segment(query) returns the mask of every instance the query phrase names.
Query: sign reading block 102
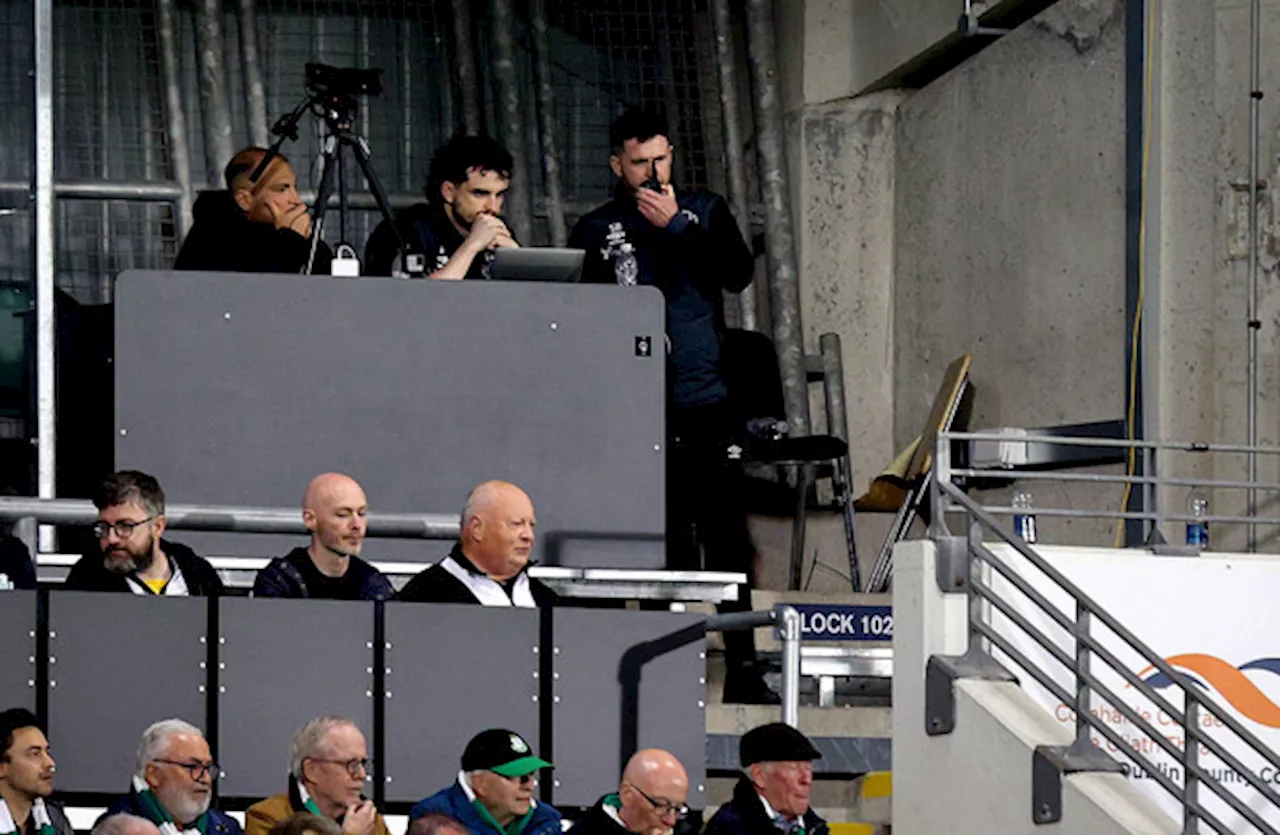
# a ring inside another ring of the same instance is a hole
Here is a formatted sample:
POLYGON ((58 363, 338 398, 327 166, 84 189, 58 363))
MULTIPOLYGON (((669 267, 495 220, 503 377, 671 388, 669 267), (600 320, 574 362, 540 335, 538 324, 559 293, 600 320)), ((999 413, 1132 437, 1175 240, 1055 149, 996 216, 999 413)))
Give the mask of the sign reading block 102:
POLYGON ((792 606, 801 616, 802 640, 807 641, 824 640, 847 641, 891 641, 893 636, 893 615, 891 606, 832 604, 783 604, 792 606))

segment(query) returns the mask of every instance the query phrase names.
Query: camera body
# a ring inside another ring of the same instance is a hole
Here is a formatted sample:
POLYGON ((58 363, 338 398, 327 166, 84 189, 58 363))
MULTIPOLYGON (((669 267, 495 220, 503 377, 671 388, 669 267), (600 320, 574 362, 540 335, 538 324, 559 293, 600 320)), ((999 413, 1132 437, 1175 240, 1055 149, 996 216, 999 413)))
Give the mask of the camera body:
POLYGON ((366 95, 377 96, 383 92, 382 69, 378 68, 361 69, 357 68, 341 68, 319 63, 306 63, 306 86, 309 91, 315 94, 328 97, 349 97, 366 95))

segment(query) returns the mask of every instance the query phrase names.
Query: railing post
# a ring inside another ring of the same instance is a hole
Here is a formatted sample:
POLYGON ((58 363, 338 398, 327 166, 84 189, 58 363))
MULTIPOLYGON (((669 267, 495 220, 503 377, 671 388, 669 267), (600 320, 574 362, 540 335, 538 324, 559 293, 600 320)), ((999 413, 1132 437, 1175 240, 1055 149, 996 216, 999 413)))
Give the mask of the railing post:
MULTIPOLYGON (((965 585, 968 602, 968 642, 967 653, 985 653, 984 640, 978 628, 984 617, 984 602, 975 589, 974 583, 966 581, 965 585)), ((967 565, 966 577, 971 578, 980 570, 980 565, 974 557, 976 546, 982 542, 982 528, 978 519, 971 512, 968 517, 967 545, 965 558, 967 565)))
POLYGON ((1199 782, 1192 772, 1196 765, 1199 745, 1196 737, 1198 724, 1199 704, 1192 687, 1185 687, 1183 772, 1184 770, 1183 799, 1184 818, 1183 831, 1184 835, 1195 835, 1199 832, 1198 817, 1193 807, 1198 804, 1198 794, 1199 782))
POLYGON ((935 539, 949 534, 945 516, 949 500, 941 486, 945 484, 950 484, 952 479, 951 442, 947 433, 941 432, 936 434, 933 461, 933 475, 931 485, 931 503, 932 511, 929 532, 930 537, 935 539))
POLYGON ((1091 708, 1090 687, 1088 680, 1090 665, 1090 653, 1085 642, 1089 636, 1091 615, 1082 602, 1077 599, 1076 606, 1074 635, 1075 643, 1075 661, 1074 674, 1076 679, 1075 730, 1074 748, 1081 753, 1088 751, 1090 743, 1090 727, 1087 721, 1081 719, 1082 714, 1091 708))
POLYGON ((777 627, 782 644, 782 674, 780 700, 781 704, 781 721, 793 727, 798 727, 799 713, 801 622, 799 613, 791 606, 784 606, 778 610, 780 621, 777 627))

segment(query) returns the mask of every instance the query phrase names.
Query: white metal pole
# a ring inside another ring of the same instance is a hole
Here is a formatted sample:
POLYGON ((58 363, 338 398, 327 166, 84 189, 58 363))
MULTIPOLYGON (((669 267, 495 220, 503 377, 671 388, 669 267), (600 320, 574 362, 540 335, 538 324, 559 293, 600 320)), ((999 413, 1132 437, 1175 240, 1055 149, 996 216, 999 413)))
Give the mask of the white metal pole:
MULTIPOLYGON (((53 45, 53 0, 33 0, 35 83, 34 99, 35 169, 35 257, 37 426, 38 448, 37 471, 39 498, 55 497, 56 450, 55 365, 54 226, 53 45)), ((54 528, 41 526, 38 539, 40 551, 55 551, 54 528)))

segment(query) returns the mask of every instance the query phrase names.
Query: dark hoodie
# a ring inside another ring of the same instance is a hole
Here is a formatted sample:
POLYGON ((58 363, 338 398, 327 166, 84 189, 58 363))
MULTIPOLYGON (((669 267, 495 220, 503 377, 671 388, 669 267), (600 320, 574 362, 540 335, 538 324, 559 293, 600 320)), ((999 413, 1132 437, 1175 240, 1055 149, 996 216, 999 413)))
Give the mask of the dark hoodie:
MULTIPOLYGON (((173 566, 180 570, 187 585, 189 596, 216 596, 224 593, 224 587, 215 570, 208 561, 194 553, 190 548, 182 544, 161 539, 161 549, 169 558, 173 566)), ((83 556, 72 568, 64 585, 64 589, 86 591, 131 592, 131 588, 124 575, 113 572, 105 567, 103 553, 95 549, 83 556)))
MULTIPOLYGON (((310 254, 310 240, 289 229, 277 229, 269 224, 251 221, 239 208, 227 190, 202 192, 193 207, 194 222, 175 261, 175 269, 227 272, 300 273, 304 269, 310 254)), ((313 274, 329 274, 333 254, 324 242, 319 241, 313 274)))

